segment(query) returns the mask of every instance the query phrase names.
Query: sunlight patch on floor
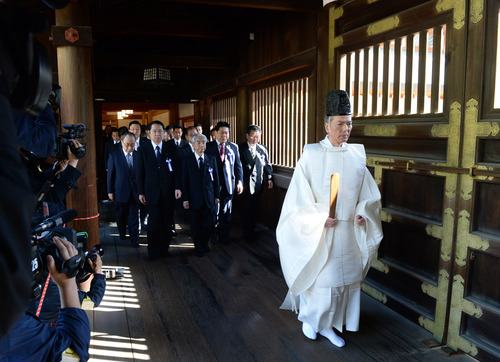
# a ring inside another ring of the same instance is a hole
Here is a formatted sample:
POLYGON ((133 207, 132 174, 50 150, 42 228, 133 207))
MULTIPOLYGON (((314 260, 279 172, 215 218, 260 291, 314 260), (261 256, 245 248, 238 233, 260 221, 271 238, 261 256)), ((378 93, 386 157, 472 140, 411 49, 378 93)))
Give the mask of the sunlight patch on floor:
MULTIPOLYGON (((116 332, 115 328, 110 334, 106 324, 103 324, 100 331, 93 328, 91 335, 91 339, 89 351, 91 358, 88 360, 93 362, 128 361, 145 361, 151 359, 148 353, 148 348, 146 338, 133 338, 129 336, 111 334, 116 332)), ((141 308, 137 292, 131 272, 129 267, 105 265, 105 268, 119 268, 123 269, 123 277, 106 280, 106 290, 102 301, 99 307, 93 308, 93 319, 98 321, 100 312, 106 312, 107 316, 123 320, 128 324, 124 327, 129 330, 127 314, 137 312, 130 312, 141 308)), ((122 325, 121 333, 125 333, 122 325)), ((112 328, 117 326, 109 326, 112 328)))

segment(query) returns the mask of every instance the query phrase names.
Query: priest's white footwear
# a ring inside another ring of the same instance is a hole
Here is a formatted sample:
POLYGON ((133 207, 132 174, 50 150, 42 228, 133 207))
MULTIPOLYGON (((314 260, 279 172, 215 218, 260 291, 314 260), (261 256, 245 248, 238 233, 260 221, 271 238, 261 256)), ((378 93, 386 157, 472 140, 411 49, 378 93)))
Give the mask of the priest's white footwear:
POLYGON ((305 322, 304 321, 302 328, 303 334, 308 338, 312 340, 316 340, 317 336, 317 334, 314 329, 311 325, 305 322))
POLYGON ((320 334, 330 340, 331 343, 340 348, 344 346, 346 342, 331 329, 326 329, 319 332, 320 334))

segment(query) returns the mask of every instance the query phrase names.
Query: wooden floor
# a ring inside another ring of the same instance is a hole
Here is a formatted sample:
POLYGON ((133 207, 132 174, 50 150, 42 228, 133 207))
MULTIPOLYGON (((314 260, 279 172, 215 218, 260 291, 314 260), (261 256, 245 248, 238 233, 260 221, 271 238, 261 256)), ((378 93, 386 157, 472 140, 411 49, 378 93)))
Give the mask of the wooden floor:
MULTIPOLYGON (((179 220, 178 233, 171 246, 172 257, 149 261, 145 244, 138 249, 131 248, 128 242, 120 241, 112 216, 110 203, 100 204, 101 219, 100 237, 105 251, 103 259, 105 268, 122 267, 126 273, 123 279, 107 280, 107 290, 101 306, 89 312, 92 328, 91 361, 365 361, 473 361, 464 354, 446 353, 446 349, 432 342, 432 335, 364 294, 362 298, 360 331, 356 333, 343 332, 346 347, 338 349, 323 337, 311 342, 302 335, 301 326, 293 312, 280 310, 279 306, 287 290, 280 268, 277 247, 272 231, 261 227, 257 234, 258 240, 250 245, 243 241, 240 229, 234 225, 231 245, 219 245, 203 258, 195 257, 189 234, 189 228, 179 220)), ((145 236, 141 235, 141 241, 146 241, 145 236)))

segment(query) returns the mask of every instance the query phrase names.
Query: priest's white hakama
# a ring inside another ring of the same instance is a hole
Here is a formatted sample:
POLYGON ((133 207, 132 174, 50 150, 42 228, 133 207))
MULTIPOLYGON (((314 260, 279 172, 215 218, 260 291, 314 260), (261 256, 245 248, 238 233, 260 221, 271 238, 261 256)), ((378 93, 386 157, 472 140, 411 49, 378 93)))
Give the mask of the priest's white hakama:
POLYGON ((341 332, 345 324, 348 331, 357 331, 359 326, 360 302, 360 285, 367 272, 376 252, 383 235, 380 219, 380 194, 376 184, 366 167, 366 157, 363 145, 344 143, 342 147, 333 147, 327 137, 319 143, 306 145, 303 154, 298 162, 286 195, 276 233, 282 269, 289 291, 281 308, 299 311, 298 319, 311 325, 316 332, 335 328, 341 332), (328 228, 323 227, 329 215, 330 201, 330 180, 333 173, 340 173, 340 182, 336 210, 337 226, 328 228), (356 215, 361 215, 366 221, 365 226, 357 226, 355 219, 356 215))

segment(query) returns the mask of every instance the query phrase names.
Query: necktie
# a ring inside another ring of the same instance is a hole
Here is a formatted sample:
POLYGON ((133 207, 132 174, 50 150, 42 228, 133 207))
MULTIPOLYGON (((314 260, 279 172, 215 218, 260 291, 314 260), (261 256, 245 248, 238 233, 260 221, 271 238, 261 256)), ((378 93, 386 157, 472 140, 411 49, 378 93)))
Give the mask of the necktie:
POLYGON ((128 153, 126 159, 127 157, 127 163, 130 170, 132 169, 132 156, 131 158, 132 154, 130 153, 128 153))
POLYGON ((161 155, 160 148, 157 144, 156 149, 156 155, 158 167, 160 167, 161 163, 161 155))
POLYGON ((254 160, 255 158, 255 151, 253 147, 250 147, 251 155, 254 160))
POLYGON ((225 156, 225 150, 224 143, 221 143, 220 146, 220 153, 221 161, 224 162, 225 156))
POLYGON ((198 163, 200 174, 204 173, 203 172, 203 158, 201 157, 198 158, 199 163, 198 163))

